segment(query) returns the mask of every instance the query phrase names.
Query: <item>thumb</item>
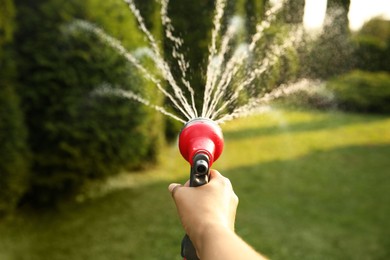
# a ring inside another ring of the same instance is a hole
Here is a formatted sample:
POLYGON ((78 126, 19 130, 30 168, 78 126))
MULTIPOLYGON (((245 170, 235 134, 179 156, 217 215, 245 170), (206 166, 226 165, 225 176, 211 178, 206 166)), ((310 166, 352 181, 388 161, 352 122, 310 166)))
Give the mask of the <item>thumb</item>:
POLYGON ((169 192, 170 192, 172 196, 173 198, 175 193, 180 187, 181 189, 182 185, 177 183, 171 183, 168 187, 169 192))

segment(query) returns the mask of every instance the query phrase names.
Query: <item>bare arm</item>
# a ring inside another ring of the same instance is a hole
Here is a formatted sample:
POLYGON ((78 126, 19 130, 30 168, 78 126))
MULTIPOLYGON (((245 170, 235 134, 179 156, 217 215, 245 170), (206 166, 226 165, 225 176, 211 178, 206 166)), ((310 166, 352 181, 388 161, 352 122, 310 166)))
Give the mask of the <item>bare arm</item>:
POLYGON ((234 260, 241 259, 254 260, 267 259, 258 253, 245 242, 231 230, 224 227, 213 226, 208 229, 202 237, 200 245, 197 245, 199 257, 203 260, 219 259, 234 260))
POLYGON ((210 171, 210 182, 206 185, 194 188, 178 184, 171 184, 169 188, 177 207, 180 219, 185 230, 194 244, 198 255, 201 260, 219 260, 217 259, 231 260, 241 259, 256 260, 265 259, 238 236, 234 231, 234 225, 238 199, 232 188, 230 181, 215 170, 210 171))

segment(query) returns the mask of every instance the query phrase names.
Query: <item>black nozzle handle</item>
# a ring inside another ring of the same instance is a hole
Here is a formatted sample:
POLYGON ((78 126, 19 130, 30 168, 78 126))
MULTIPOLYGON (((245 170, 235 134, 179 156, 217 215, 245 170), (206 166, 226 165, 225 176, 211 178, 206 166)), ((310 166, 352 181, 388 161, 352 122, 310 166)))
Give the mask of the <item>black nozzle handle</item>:
POLYGON ((196 250, 192 242, 188 236, 189 235, 185 235, 182 241, 181 248, 181 256, 186 260, 199 260, 198 256, 197 255, 196 250))
MULTIPOLYGON (((190 174, 190 187, 196 187, 201 186, 207 184, 209 180, 209 157, 205 154, 199 153, 194 156, 190 174)), ((189 260, 199 260, 199 259, 196 253, 196 250, 193 244, 188 235, 185 235, 182 241, 181 248, 181 255, 184 259, 189 260)))

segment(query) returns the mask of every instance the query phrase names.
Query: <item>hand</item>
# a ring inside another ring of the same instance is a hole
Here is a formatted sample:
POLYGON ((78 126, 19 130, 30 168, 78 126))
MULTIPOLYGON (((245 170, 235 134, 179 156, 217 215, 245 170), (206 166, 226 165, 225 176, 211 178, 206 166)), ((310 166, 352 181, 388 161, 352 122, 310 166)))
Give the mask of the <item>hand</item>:
POLYGON ((196 247, 200 244, 203 233, 207 231, 209 227, 220 227, 227 228, 234 231, 234 227, 238 198, 234 192, 230 181, 215 170, 210 170, 210 180, 208 184, 197 187, 189 187, 189 181, 183 186, 179 184, 173 183, 169 185, 169 189, 176 204, 179 216, 183 226, 186 232, 196 247))

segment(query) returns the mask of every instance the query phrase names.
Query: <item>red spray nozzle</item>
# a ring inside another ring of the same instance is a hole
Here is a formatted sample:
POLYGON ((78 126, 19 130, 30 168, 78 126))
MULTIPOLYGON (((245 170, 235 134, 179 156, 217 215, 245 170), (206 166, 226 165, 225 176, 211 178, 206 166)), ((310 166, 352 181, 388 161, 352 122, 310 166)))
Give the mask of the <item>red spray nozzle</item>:
POLYGON ((201 153, 207 155, 209 158, 209 166, 218 159, 222 152, 224 144, 222 132, 219 126, 213 121, 209 119, 201 118, 197 118, 188 122, 184 127, 181 132, 179 136, 179 149, 183 157, 193 166, 193 159, 195 155, 201 153))

